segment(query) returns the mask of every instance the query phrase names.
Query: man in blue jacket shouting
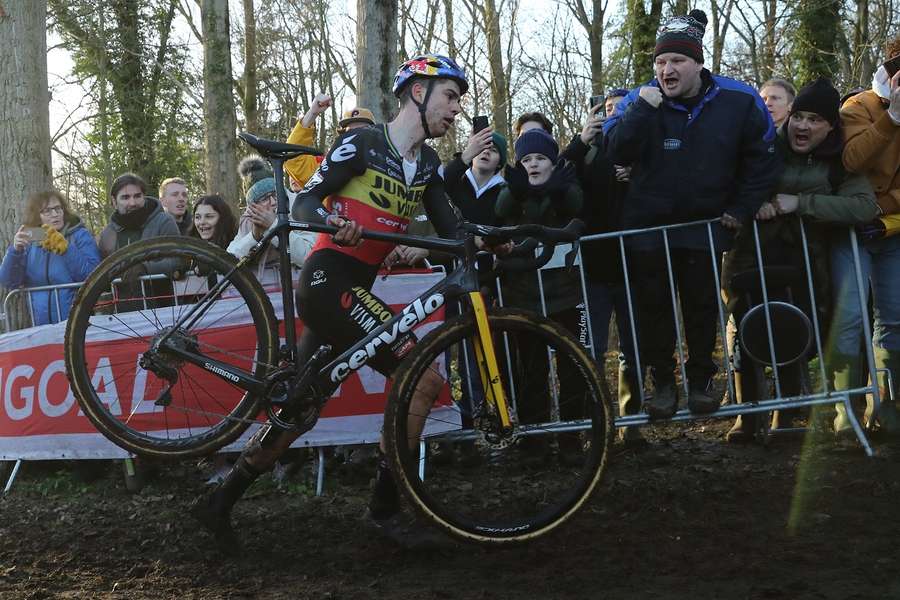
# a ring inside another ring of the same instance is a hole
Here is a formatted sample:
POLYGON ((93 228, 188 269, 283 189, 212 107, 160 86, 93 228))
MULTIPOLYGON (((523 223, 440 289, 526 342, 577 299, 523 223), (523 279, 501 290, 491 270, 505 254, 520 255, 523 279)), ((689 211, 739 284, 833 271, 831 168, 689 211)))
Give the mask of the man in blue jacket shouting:
MULTIPOLYGON (((751 218, 769 196, 778 175, 778 164, 774 152, 774 126, 762 100, 751 86, 710 73, 704 66, 702 39, 707 21, 704 11, 692 10, 689 15, 672 17, 659 28, 654 55, 655 80, 629 93, 604 126, 612 163, 632 166, 629 194, 623 209, 623 227, 633 229, 714 219, 711 245, 706 225, 676 228, 667 231, 673 278, 680 297, 690 359, 684 364, 689 385, 688 406, 696 414, 716 411, 721 400, 711 394, 711 380, 717 369, 712 357, 718 320, 718 294, 711 266, 732 243, 732 231, 751 218)), ((674 373, 675 322, 666 267, 666 250, 662 233, 655 232, 627 238, 630 280, 638 321, 640 361, 647 368, 655 392, 644 408, 651 418, 668 418, 676 412, 678 404, 674 373)))

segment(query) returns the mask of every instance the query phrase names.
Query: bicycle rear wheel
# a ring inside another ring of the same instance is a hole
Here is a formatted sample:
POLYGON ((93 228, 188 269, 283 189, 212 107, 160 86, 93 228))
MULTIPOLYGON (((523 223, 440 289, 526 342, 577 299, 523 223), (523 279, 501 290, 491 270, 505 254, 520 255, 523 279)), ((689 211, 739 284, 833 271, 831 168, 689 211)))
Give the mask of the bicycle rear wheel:
POLYGON ((398 370, 386 413, 385 428, 388 452, 398 485, 416 512, 454 537, 479 543, 496 544, 519 542, 543 535, 565 521, 590 497, 605 469, 613 428, 612 412, 594 362, 574 337, 555 323, 530 312, 506 310, 490 313, 489 319, 504 390, 514 416, 512 430, 502 431, 496 415, 487 401, 477 363, 480 354, 471 346, 477 338, 474 317, 468 313, 444 324, 425 337, 398 370), (428 412, 416 407, 413 394, 427 372, 435 367, 447 384, 437 402, 428 412), (423 434, 416 433, 424 418, 423 434))
POLYGON ((238 367, 262 379, 277 362, 277 321, 271 304, 258 280, 243 268, 230 273, 236 264, 234 257, 201 239, 168 237, 143 241, 128 246, 105 258, 79 290, 67 323, 65 343, 66 368, 71 387, 84 413, 102 434, 124 449, 137 454, 162 458, 179 458, 209 454, 237 438, 259 413, 260 399, 239 388, 228 379, 164 351, 152 351, 154 344, 168 331, 173 344, 228 366, 238 367), (134 271, 174 269, 183 274, 176 281, 166 276, 134 277, 134 271), (180 317, 194 308, 202 308, 196 321, 177 329, 173 327, 180 317), (197 306, 204 294, 224 278, 223 292, 197 306))

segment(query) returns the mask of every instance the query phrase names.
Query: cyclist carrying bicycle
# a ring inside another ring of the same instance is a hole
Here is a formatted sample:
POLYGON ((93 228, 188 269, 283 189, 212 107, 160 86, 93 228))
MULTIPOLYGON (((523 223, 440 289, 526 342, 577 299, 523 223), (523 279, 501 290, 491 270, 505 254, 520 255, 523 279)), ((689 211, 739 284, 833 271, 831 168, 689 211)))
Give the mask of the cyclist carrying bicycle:
MULTIPOLYGON (((343 351, 393 315, 391 308, 370 292, 382 261, 394 249, 391 243, 361 239, 362 229, 403 234, 416 207, 421 203, 440 237, 455 238, 458 218, 445 197, 441 163, 437 153, 423 142, 446 134, 460 111, 460 98, 469 89, 464 71, 450 58, 431 54, 418 56, 403 63, 395 76, 393 91, 400 101, 400 112, 392 122, 347 131, 336 140, 321 165, 294 202, 291 214, 295 220, 332 224, 340 229, 334 236, 320 234, 304 265, 297 293, 298 315, 305 325, 299 341, 299 360, 306 361, 321 344, 330 344, 336 354, 343 351)), ((261 473, 268 471, 299 434, 268 425, 258 430, 221 484, 208 495, 198 498, 191 510, 197 519, 221 541, 232 544, 236 541, 229 519, 233 505, 261 473)), ((381 523, 399 513, 399 496, 385 458, 382 440, 376 474, 376 483, 369 507, 371 518, 381 523)), ((415 343, 414 334, 401 334, 392 344, 379 346, 367 364, 388 378, 415 343)), ((420 382, 413 400, 423 421, 410 426, 420 432, 431 406, 445 383, 434 367, 420 382)))

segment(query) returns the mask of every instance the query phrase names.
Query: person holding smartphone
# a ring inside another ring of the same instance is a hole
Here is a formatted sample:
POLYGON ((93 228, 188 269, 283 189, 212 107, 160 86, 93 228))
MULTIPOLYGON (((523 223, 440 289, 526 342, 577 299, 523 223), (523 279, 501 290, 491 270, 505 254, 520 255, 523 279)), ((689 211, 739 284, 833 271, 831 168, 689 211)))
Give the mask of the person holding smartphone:
MULTIPOLYGON (((78 282, 84 281, 100 261, 100 253, 92 235, 84 226, 79 217, 71 212, 66 197, 56 189, 32 194, 26 201, 23 224, 16 233, 0 267, 0 284, 7 288, 33 287, 78 282)), ((34 325, 56 323, 67 318, 76 290, 70 288, 57 291, 41 291, 31 292, 30 297, 34 325)))
MULTIPOLYGON (((865 175, 874 187, 880 215, 869 223, 856 229, 862 241, 859 250, 863 281, 870 281, 863 291, 868 295, 870 288, 874 303, 874 324, 873 339, 876 367, 890 369, 895 387, 900 378, 900 284, 900 225, 900 35, 886 43, 885 61, 874 74, 871 88, 849 98, 841 109, 846 141, 842 156, 844 167, 850 172, 865 175)), ((858 299, 852 244, 848 236, 837 236, 830 252, 835 294, 835 313, 831 336, 835 343, 835 361, 832 365, 837 389, 853 388, 862 371, 859 343, 864 315, 858 299)), ((893 401, 900 389, 888 394, 890 379, 880 370, 879 375, 881 406, 877 419, 881 427, 891 434, 900 434, 900 415, 893 401)), ((841 404, 834 425, 836 433, 850 432, 851 424, 841 404)))

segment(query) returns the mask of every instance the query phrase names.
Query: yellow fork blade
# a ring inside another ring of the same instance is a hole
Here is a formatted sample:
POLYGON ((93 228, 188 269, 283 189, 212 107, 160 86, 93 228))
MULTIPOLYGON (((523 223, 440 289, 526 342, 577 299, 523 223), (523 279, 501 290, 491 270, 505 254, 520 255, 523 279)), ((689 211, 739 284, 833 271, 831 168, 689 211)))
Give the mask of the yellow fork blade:
POLYGON ((469 297, 475 313, 477 330, 477 339, 474 346, 483 384, 490 390, 488 397, 492 398, 500 417, 502 427, 506 429, 511 427, 509 408, 502 385, 495 350, 487 316, 487 311, 481 292, 470 292, 469 297))

